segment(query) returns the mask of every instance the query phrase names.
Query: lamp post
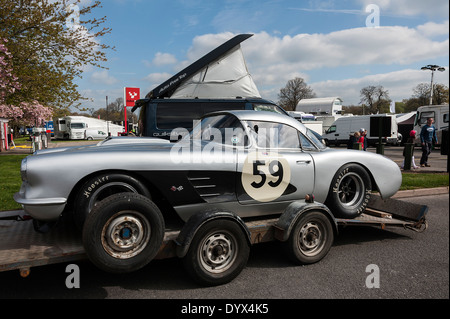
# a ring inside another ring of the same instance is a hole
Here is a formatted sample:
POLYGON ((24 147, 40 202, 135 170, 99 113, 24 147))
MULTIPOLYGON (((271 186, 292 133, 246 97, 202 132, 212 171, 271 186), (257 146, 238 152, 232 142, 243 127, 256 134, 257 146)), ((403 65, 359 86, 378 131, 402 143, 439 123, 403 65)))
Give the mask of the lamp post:
POLYGON ((431 70, 432 73, 431 78, 431 84, 430 101, 430 105, 432 105, 433 91, 433 83, 434 73, 435 71, 439 71, 441 72, 445 71, 445 68, 437 65, 428 65, 423 67, 422 66, 421 70, 431 70))

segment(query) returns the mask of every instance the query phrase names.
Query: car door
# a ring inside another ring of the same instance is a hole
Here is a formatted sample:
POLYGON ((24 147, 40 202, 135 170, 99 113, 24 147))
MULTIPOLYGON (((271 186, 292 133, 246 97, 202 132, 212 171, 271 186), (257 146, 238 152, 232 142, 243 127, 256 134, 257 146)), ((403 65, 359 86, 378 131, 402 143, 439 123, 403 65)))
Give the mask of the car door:
POLYGON ((237 172, 238 172, 236 189, 238 201, 242 204, 247 205, 261 203, 287 203, 304 198, 306 194, 311 194, 314 189, 314 162, 312 157, 308 152, 304 152, 300 146, 300 134, 295 128, 288 125, 278 123, 249 121, 248 126, 251 130, 253 144, 248 150, 238 152, 237 172))

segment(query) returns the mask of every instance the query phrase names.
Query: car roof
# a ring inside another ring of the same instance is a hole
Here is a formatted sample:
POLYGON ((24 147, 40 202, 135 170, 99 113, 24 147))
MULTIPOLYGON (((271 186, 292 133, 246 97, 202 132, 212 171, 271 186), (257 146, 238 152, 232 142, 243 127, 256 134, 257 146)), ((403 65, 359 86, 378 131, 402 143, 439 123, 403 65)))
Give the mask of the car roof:
POLYGON ((296 128, 300 131, 304 133, 306 131, 306 127, 301 123, 297 120, 287 115, 277 113, 268 111, 243 110, 233 110, 229 111, 220 111, 206 114, 204 117, 222 114, 229 114, 233 115, 242 121, 261 121, 281 123, 292 126, 296 128))

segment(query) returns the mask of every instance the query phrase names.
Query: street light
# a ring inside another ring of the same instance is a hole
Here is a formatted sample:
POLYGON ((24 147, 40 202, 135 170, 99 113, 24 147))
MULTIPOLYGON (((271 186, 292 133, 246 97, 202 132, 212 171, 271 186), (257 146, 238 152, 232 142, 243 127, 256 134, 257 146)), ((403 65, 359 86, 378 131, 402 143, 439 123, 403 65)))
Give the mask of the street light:
POLYGON ((432 105, 433 91, 433 83, 434 73, 435 71, 439 71, 441 72, 445 71, 445 68, 437 65, 429 65, 422 67, 421 70, 430 70, 432 71, 431 82, 430 102, 430 105, 432 105))

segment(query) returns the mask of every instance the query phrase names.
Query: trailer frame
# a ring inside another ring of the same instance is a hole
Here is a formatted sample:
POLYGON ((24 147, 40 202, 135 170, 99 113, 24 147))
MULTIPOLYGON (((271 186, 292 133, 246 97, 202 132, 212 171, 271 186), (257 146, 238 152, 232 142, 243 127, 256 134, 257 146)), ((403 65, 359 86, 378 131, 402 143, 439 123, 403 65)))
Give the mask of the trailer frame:
MULTIPOLYGON (((47 233, 39 233, 34 230, 33 221, 22 211, 13 211, 15 212, 0 213, 0 272, 14 270, 19 270, 21 276, 26 277, 30 274, 31 268, 41 266, 60 263, 69 263, 87 259, 81 240, 81 234, 75 230, 62 223, 47 233)), ((394 199, 384 200, 375 195, 371 200, 365 212, 355 219, 334 218, 335 224, 341 227, 358 226, 375 226, 384 229, 388 227, 399 227, 420 232, 426 230, 428 226, 426 219, 428 209, 426 205, 414 204, 394 199)), ((275 240, 283 241, 288 235, 286 235, 287 228, 280 223, 280 216, 271 216, 273 217, 254 218, 244 221, 249 234, 249 240, 251 245, 268 242, 275 240)), ((155 259, 161 259, 177 257, 177 252, 180 248, 179 236, 183 227, 177 226, 166 226, 164 239, 155 259)))

